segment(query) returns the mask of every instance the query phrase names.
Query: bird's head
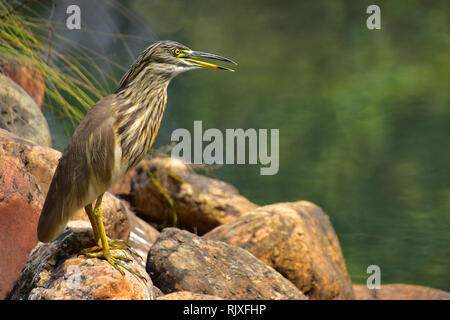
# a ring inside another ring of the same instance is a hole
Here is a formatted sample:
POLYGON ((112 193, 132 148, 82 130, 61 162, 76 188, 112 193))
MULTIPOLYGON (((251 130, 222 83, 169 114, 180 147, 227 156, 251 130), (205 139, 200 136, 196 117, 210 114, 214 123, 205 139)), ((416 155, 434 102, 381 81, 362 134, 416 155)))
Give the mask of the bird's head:
POLYGON ((201 68, 205 68, 229 71, 235 71, 200 59, 208 59, 222 61, 234 64, 237 64, 232 60, 213 54, 192 50, 186 46, 174 41, 166 41, 168 40, 154 43, 144 50, 136 61, 124 76, 121 81, 118 91, 124 88, 137 79, 145 80, 143 76, 152 76, 159 79, 165 79, 168 81, 180 73, 190 70, 201 68))

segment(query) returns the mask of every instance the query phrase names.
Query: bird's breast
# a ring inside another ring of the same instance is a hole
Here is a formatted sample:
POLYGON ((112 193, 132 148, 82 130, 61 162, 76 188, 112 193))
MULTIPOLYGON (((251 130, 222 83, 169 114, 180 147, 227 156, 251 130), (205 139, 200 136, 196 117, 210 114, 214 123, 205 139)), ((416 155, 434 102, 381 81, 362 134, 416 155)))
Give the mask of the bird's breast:
POLYGON ((123 110, 119 113, 116 128, 117 136, 119 140, 121 159, 121 168, 126 167, 126 171, 134 167, 143 159, 155 140, 158 132, 166 104, 166 94, 159 94, 151 99, 145 104, 139 107, 133 107, 123 110))

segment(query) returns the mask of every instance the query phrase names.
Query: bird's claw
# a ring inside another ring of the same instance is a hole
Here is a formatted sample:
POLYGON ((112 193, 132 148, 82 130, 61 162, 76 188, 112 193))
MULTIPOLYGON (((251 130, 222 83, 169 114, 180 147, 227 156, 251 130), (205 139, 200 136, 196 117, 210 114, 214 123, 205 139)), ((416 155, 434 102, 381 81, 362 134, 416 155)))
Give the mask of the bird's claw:
POLYGON ((119 261, 127 263, 133 261, 130 258, 116 254, 110 253, 110 250, 124 250, 135 256, 140 258, 142 261, 142 258, 139 254, 129 247, 126 241, 118 239, 114 240, 107 239, 108 247, 105 253, 105 251, 100 240, 98 244, 92 247, 81 250, 80 254, 84 255, 87 258, 93 258, 104 259, 110 264, 124 276, 123 268, 140 279, 147 281, 146 278, 129 268, 119 261))
POLYGON ((127 263, 132 261, 132 259, 117 254, 113 254, 109 253, 105 254, 104 252, 100 252, 98 253, 89 253, 83 254, 88 258, 93 258, 104 259, 110 264, 124 276, 125 274, 123 270, 122 269, 126 270, 135 276, 142 280, 147 281, 147 279, 138 273, 134 271, 119 261, 125 261, 123 262, 127 263))
MULTIPOLYGON (((123 250, 127 251, 131 254, 140 259, 143 260, 143 258, 134 250, 128 245, 126 241, 118 239, 113 239, 115 240, 108 240, 108 244, 110 249, 113 250, 123 250)), ((101 251, 103 250, 101 245, 101 241, 99 241, 99 243, 93 247, 87 248, 81 250, 80 253, 84 255, 89 253, 101 251)))

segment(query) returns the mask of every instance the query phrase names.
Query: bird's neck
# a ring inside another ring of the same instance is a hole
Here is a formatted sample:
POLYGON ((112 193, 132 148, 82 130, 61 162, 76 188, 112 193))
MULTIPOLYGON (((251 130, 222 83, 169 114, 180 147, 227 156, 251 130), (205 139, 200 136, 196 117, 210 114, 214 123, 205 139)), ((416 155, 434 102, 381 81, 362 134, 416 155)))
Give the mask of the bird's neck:
POLYGON ((126 85, 122 84, 116 93, 119 97, 135 104, 142 104, 151 101, 153 97, 163 93, 165 94, 169 83, 171 79, 169 75, 165 73, 161 73, 155 70, 148 67, 143 70, 133 79, 127 81, 126 85))
POLYGON ((135 166, 145 155, 153 143, 159 130, 160 125, 167 101, 167 89, 170 79, 162 79, 155 75, 149 74, 143 79, 136 79, 122 90, 116 93, 120 101, 116 110, 117 114, 115 126, 117 134, 120 138, 120 143, 122 150, 122 162, 127 164, 128 170, 135 166))

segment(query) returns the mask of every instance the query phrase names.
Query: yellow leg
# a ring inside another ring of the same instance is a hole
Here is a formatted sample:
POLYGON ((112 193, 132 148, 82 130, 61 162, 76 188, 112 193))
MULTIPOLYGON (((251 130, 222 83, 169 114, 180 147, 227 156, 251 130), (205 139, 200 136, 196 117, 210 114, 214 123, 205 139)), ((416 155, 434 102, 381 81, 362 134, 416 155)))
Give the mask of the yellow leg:
MULTIPOLYGON (((102 244, 98 229, 98 210, 101 210, 101 199, 102 195, 97 200, 94 210, 91 203, 84 208, 88 216, 93 229, 94 237, 97 245, 89 248, 83 249, 81 252, 82 254, 96 252, 102 250, 102 244)), ((142 257, 136 252, 129 247, 126 241, 120 239, 116 239, 112 240, 108 238, 108 242, 110 249, 117 250, 125 250, 134 255, 142 260, 142 257)))
POLYGON ((93 232, 95 240, 98 243, 100 241, 98 233, 97 226, 96 218, 93 211, 92 204, 90 204, 85 207, 85 210, 88 216, 93 229, 93 232))
POLYGON ((132 261, 129 258, 115 254, 110 253, 110 249, 117 249, 126 250, 133 254, 140 256, 129 248, 125 241, 121 240, 111 240, 107 238, 103 223, 101 204, 103 193, 97 199, 95 207, 92 211, 92 205, 85 206, 85 209, 88 215, 93 228, 94 235, 97 245, 93 247, 82 250, 82 253, 88 258, 100 258, 105 259, 124 276, 123 268, 124 269, 141 279, 146 280, 145 278, 124 265, 119 260, 126 262, 132 261), (98 253, 90 253, 96 251, 103 251, 98 253))

